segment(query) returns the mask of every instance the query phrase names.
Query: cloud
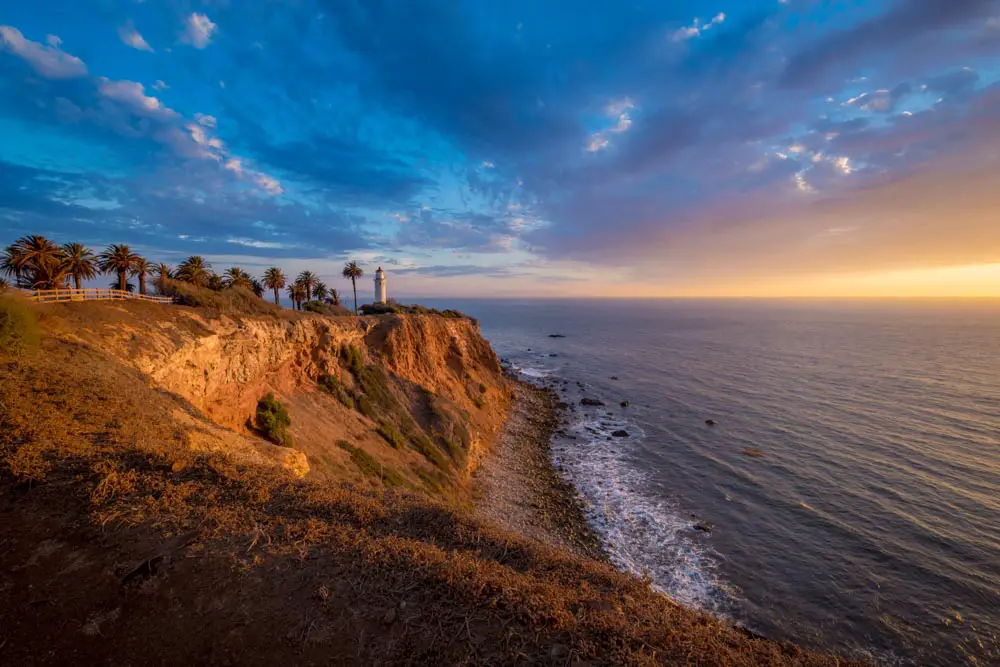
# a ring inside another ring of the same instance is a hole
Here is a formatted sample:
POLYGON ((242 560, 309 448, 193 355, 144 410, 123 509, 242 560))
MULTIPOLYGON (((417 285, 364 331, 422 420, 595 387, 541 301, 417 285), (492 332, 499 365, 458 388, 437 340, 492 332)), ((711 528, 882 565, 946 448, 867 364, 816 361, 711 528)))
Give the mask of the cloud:
POLYGON ((119 27, 118 32, 119 36, 123 43, 135 49, 150 52, 154 50, 136 29, 132 21, 128 20, 126 23, 119 27))
POLYGON ((137 115, 146 116, 168 120, 180 117, 177 112, 164 106, 157 98, 145 95, 144 86, 140 83, 129 81, 114 81, 103 77, 98 80, 98 89, 101 95, 109 99, 119 102, 137 115))
POLYGON ((703 23, 700 19, 695 18, 692 24, 678 29, 671 34, 674 41, 682 41, 700 36, 714 26, 722 24, 727 18, 725 13, 721 12, 708 21, 703 23))
POLYGON ((919 41, 921 37, 930 33, 944 34, 955 26, 968 24, 976 19, 984 19, 995 6, 994 0, 907 0, 893 4, 889 10, 875 17, 846 29, 834 31, 820 38, 788 59, 782 78, 783 85, 790 87, 804 87, 825 81, 823 75, 835 72, 849 71, 873 53, 883 52, 919 41))
POLYGON ((156 90, 164 90, 170 88, 164 81, 160 80, 156 80, 152 87, 156 90))
POLYGON ((87 69, 82 60, 60 49, 61 40, 57 37, 50 35, 48 39, 49 44, 45 45, 25 39, 20 31, 10 26, 0 26, 0 49, 11 53, 21 58, 28 63, 37 74, 44 77, 54 79, 66 79, 87 76, 87 69))
POLYGON ((185 29, 181 36, 181 41, 191 45, 199 49, 203 49, 208 46, 217 30, 217 25, 210 20, 205 14, 195 12, 189 15, 185 21, 185 29))

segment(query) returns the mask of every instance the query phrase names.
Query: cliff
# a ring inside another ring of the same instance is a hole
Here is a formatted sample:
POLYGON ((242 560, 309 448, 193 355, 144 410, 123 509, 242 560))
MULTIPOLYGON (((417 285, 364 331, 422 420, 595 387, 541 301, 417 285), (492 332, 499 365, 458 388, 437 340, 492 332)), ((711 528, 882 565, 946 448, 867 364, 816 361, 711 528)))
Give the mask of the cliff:
POLYGON ((759 638, 674 604, 641 580, 599 562, 529 540, 469 513, 468 473, 488 451, 510 405, 511 387, 473 321, 430 316, 355 318, 288 313, 251 299, 248 313, 140 303, 26 305, 0 296, 0 663, 21 665, 368 664, 846 665, 846 661, 759 638), (289 447, 266 442, 251 420, 261 397, 272 392, 291 420, 289 447))
MULTIPOLYGON (((83 356, 98 366, 135 369, 158 394, 144 397, 141 413, 160 411, 159 418, 183 433, 190 452, 217 452, 244 463, 277 464, 300 476, 325 480, 348 481, 369 488, 391 483, 426 492, 460 492, 473 466, 501 426, 510 402, 510 389, 496 357, 472 320, 432 316, 332 317, 290 313, 255 316, 226 314, 193 308, 170 308, 144 303, 52 304, 40 312, 46 335, 45 366, 61 365, 64 379, 83 356), (290 414, 291 448, 272 445, 255 433, 252 422, 259 398, 272 392, 290 414), (382 472, 350 462, 356 448, 373 457, 382 472)), ((91 370, 80 388, 96 381, 91 370)), ((172 450, 172 455, 182 458, 185 452, 172 450)))

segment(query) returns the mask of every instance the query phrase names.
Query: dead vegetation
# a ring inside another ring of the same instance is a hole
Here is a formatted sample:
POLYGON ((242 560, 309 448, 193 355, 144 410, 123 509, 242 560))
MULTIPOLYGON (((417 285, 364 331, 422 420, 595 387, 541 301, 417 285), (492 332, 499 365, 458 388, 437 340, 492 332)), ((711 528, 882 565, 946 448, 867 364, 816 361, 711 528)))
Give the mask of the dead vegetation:
MULTIPOLYGON (((226 453, 191 449, 203 417, 180 397, 157 388, 134 368, 88 346, 44 336, 38 349, 16 357, 0 351, 0 656, 8 664, 336 664, 847 665, 843 660, 755 637, 674 604, 643 582, 601 563, 545 547, 475 521, 460 506, 412 492, 417 487, 444 491, 455 478, 451 463, 397 471, 346 440, 331 449, 364 477, 382 481, 375 489, 298 479, 280 467, 240 464, 226 453)), ((409 427, 462 448, 462 414, 446 400, 425 391, 409 427)), ((368 388, 379 411, 393 407, 373 384, 379 376, 371 374, 368 388)), ((401 387, 385 385, 397 401, 401 387)))

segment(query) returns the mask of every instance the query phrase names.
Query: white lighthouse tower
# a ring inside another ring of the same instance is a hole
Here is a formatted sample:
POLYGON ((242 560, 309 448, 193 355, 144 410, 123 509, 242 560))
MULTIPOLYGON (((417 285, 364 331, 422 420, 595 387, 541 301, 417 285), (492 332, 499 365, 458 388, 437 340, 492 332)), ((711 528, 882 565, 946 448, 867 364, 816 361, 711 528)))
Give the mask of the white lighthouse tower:
POLYGON ((376 271, 374 280, 375 286, 375 303, 387 303, 386 292, 386 282, 385 275, 380 266, 376 271))

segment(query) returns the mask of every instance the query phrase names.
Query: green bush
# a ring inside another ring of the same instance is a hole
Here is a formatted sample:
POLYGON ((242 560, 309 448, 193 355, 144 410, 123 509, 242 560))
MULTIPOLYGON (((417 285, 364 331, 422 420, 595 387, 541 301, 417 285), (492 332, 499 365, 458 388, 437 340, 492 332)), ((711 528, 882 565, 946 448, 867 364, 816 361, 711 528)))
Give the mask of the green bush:
POLYGON ((479 389, 480 393, 484 394, 487 393, 487 388, 485 384, 484 383, 480 383, 479 385, 479 389))
POLYGON ((176 303, 188 306, 214 309, 226 314, 267 315, 278 317, 281 312, 281 308, 256 296, 253 292, 242 287, 238 287, 215 290, 190 284, 179 280, 168 279, 159 282, 160 290, 164 295, 173 297, 176 303))
POLYGON ((341 358, 346 366, 355 376, 359 376, 365 368, 362 360, 360 351, 354 345, 346 344, 341 349, 341 358))
POLYGON ((379 477, 384 484, 391 487, 404 487, 409 485, 400 473, 390 467, 383 466, 373 457, 362 449, 358 448, 343 440, 338 440, 336 445, 348 452, 352 461, 365 476, 379 477))
POLYGON ((410 439, 411 446, 425 457, 425 458, 439 469, 444 470, 448 470, 448 460, 442 451, 425 435, 420 434, 410 439))
POLYGON ((351 311, 343 307, 330 304, 319 301, 309 301, 302 306, 303 310, 328 316, 337 316, 354 315, 351 311))
POLYGON ((275 397, 273 393, 269 393, 258 401, 255 418, 255 426, 267 439, 279 445, 286 446, 291 446, 291 438, 286 429, 291 423, 290 417, 284 407, 275 397))
POLYGON ((483 409, 485 406, 485 401, 482 396, 476 396, 473 400, 474 405, 479 409, 483 409))
POLYGON ((354 403, 346 389, 337 377, 328 373, 323 373, 317 378, 317 382, 322 389, 332 395, 346 407, 352 409, 354 408, 354 403))
POLYGON ((395 449, 401 449, 405 446, 406 442, 405 438, 400 434, 398 432, 392 424, 385 422, 381 422, 375 431, 381 436, 395 449))
POLYGON ((27 302, 15 295, 5 295, 0 298, 0 349, 16 353, 38 346, 40 338, 40 331, 35 314, 27 302))
POLYGON ((357 409, 362 415, 374 421, 378 418, 378 414, 369 398, 363 394, 359 394, 357 397, 357 409))

